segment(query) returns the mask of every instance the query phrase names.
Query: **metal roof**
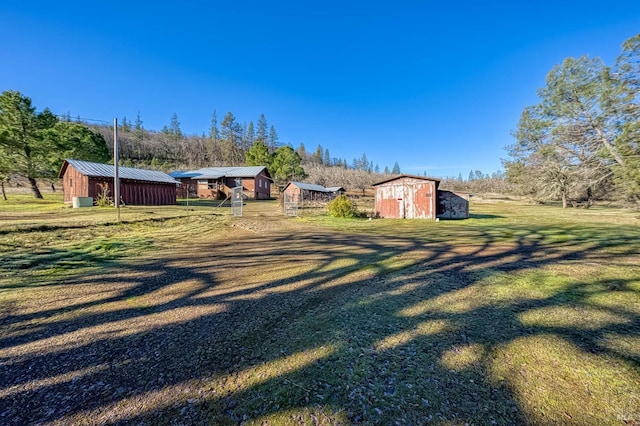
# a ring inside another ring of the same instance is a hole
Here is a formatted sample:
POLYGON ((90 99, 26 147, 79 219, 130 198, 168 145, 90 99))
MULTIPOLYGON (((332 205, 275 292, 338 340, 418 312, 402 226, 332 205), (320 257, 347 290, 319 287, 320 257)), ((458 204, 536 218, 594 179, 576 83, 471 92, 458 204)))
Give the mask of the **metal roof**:
MULTIPOLYGON (((163 172, 159 171, 140 169, 125 167, 118 167, 119 178, 122 179, 151 182, 158 182, 178 184, 178 182, 172 177, 163 172)), ((67 159, 66 162, 84 175, 88 176, 97 177, 113 178, 115 170, 113 165, 77 160, 67 159)))
POLYGON ((292 181, 288 184, 294 185, 303 190, 313 191, 318 192, 332 192, 323 186, 314 184, 311 184, 292 181))
POLYGON ((344 188, 342 187, 338 187, 338 186, 336 187, 327 187, 326 190, 330 192, 337 192, 342 190, 343 192, 344 190, 344 188))
POLYGON ((266 169, 265 166, 250 166, 248 167, 215 167, 203 168, 192 171, 178 171, 170 173, 171 176, 175 178, 185 178, 208 179, 218 179, 224 177, 233 178, 252 177, 256 176, 266 169))
POLYGON ((441 179, 437 178, 422 176, 413 175, 407 174, 399 174, 401 175, 396 175, 392 177, 386 178, 386 179, 372 184, 372 186, 376 186, 395 180, 404 178, 408 178, 429 181, 433 181, 436 183, 436 187, 438 186, 441 181, 441 179))

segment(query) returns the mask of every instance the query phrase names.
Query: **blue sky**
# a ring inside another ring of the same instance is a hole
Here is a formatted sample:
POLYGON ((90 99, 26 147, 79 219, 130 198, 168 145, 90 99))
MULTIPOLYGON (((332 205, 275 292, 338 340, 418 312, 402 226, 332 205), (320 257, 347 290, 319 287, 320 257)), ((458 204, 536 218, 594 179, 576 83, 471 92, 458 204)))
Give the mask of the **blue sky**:
POLYGON ((461 175, 466 178, 472 169, 490 173, 501 169, 501 161, 523 108, 537 102, 536 92, 553 66, 569 56, 598 56, 612 65, 623 41, 640 32, 640 1, 435 2, 410 0, 390 2, 366 1, 206 1, 164 2, 160 1, 52 2, 3 0, 0 4, 0 90, 17 90, 30 97, 38 109, 48 107, 55 113, 113 121, 113 117, 134 119, 139 110, 146 129, 160 130, 176 112, 185 134, 207 133, 214 108, 220 120, 230 110, 241 123, 256 122, 261 113, 277 131, 281 142, 313 150, 320 144, 334 157, 346 158, 349 163, 364 153, 382 169, 398 161, 402 172, 440 177, 461 175))

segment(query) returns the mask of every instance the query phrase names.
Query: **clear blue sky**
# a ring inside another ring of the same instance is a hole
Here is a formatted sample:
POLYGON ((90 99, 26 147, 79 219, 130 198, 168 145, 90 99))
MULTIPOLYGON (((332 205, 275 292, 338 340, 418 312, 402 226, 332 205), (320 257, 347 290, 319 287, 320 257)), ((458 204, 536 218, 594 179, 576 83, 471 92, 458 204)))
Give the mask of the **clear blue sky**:
POLYGON ((139 110, 146 129, 160 130, 176 112, 185 134, 207 133, 214 108, 220 121, 229 110, 242 122, 256 121, 261 113, 276 127, 281 142, 313 150, 319 145, 349 162, 364 153, 383 169, 397 161, 404 173, 467 177, 471 169, 491 173, 501 169, 501 161, 523 108, 537 102, 536 90, 543 85, 547 72, 566 57, 583 55, 598 56, 611 65, 623 41, 640 32, 640 1, 468 1, 446 2, 422 1, 191 1, 177 2, 145 1, 75 2, 4 0, 0 3, 0 90, 17 90, 30 97, 39 110, 48 107, 55 113, 113 121, 113 117, 134 119, 139 110))

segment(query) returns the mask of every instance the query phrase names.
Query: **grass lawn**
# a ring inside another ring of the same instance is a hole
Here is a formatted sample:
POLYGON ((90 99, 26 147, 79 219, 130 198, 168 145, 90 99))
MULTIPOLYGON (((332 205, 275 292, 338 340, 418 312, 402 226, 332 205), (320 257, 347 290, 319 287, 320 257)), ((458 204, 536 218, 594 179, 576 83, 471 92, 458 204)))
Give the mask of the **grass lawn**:
POLYGON ((615 208, 570 209, 505 202, 471 202, 471 219, 455 221, 336 219, 323 215, 283 217, 276 202, 246 203, 243 217, 231 217, 229 207, 215 208, 205 203, 164 207, 124 207, 118 224, 113 208, 72 209, 64 207, 59 196, 47 195, 43 202, 17 196, 0 203, 0 424, 241 424, 388 425, 447 424, 640 424, 640 213, 615 208))

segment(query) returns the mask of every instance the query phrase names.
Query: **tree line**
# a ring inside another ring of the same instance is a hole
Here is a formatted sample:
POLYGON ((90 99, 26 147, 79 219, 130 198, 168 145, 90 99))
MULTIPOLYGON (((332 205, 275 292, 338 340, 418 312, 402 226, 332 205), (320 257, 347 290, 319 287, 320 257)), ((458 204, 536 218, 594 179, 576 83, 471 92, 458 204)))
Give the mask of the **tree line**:
MULTIPOLYGON (((172 115, 169 123, 159 131, 145 129, 139 111, 134 121, 124 117, 117 123, 120 165, 168 171, 179 169, 196 169, 201 167, 256 165, 267 166, 277 186, 282 187, 290 180, 311 180, 315 183, 363 189, 380 178, 379 166, 368 160, 365 153, 349 165, 345 159, 332 157, 327 149, 319 145, 314 152, 307 152, 302 142, 296 150, 290 145, 280 143, 275 127, 269 124, 262 113, 256 123, 240 124, 232 112, 228 112, 219 123, 214 109, 208 134, 190 135, 183 134, 177 113, 172 115)), ((89 123, 78 117, 74 120, 69 112, 58 117, 48 109, 38 112, 30 99, 19 92, 9 90, 0 94, 0 185, 5 199, 4 186, 10 179, 18 177, 27 180, 35 197, 42 198, 36 180, 47 180, 53 186, 63 160, 68 158, 107 163, 112 162, 114 133, 112 125, 89 123)), ((401 173, 397 161, 392 171, 385 167, 385 173, 401 173)))
POLYGON ((525 108, 514 133, 515 143, 507 147, 509 158, 504 161, 507 179, 518 193, 541 200, 560 199, 564 208, 572 201, 581 200, 590 205, 594 200, 614 193, 621 198, 636 205, 640 202, 640 39, 640 33, 622 43, 622 51, 610 67, 600 59, 584 56, 577 58, 567 58, 548 73, 545 86, 538 91, 540 103, 525 108))

